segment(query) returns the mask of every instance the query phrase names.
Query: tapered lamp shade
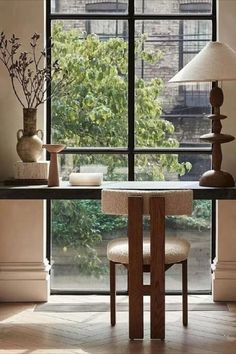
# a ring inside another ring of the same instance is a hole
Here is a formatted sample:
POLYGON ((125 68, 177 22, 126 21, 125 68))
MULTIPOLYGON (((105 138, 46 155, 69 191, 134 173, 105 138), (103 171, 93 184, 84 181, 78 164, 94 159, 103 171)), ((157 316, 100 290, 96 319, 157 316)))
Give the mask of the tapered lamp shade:
POLYGON ((169 81, 171 83, 204 82, 220 81, 231 80, 236 80, 236 52, 226 44, 219 42, 209 42, 192 60, 169 81))
POLYGON ((212 120, 212 132, 201 136, 200 139, 204 141, 212 144, 212 169, 204 173, 201 177, 199 183, 201 186, 220 187, 231 187, 235 185, 234 177, 230 173, 221 170, 222 158, 222 154, 221 145, 234 140, 232 135, 221 133, 222 127, 221 121, 227 117, 220 113, 220 108, 223 103, 223 91, 218 85, 218 81, 232 80, 236 80, 236 52, 226 44, 218 42, 209 42, 192 60, 169 81, 171 83, 210 82, 216 82, 210 93, 210 101, 213 113, 207 117, 212 120))

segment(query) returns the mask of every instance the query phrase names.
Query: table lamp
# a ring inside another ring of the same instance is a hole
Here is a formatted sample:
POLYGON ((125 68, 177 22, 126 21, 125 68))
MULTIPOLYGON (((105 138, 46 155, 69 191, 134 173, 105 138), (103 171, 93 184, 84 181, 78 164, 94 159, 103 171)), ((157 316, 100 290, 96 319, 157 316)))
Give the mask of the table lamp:
POLYGON ((234 140, 234 136, 221 133, 222 125, 220 121, 228 117, 224 115, 220 114, 220 107, 223 103, 224 98, 222 89, 218 85, 218 81, 236 80, 236 52, 226 44, 219 42, 209 42, 194 58, 169 81, 171 83, 182 83, 205 82, 214 82, 215 84, 210 93, 210 102, 212 106, 212 114, 207 117, 212 120, 212 133, 206 134, 199 138, 212 144, 212 169, 204 173, 201 177, 199 183, 202 186, 217 187, 230 187, 235 185, 234 179, 230 173, 221 170, 222 157, 221 144, 234 140))

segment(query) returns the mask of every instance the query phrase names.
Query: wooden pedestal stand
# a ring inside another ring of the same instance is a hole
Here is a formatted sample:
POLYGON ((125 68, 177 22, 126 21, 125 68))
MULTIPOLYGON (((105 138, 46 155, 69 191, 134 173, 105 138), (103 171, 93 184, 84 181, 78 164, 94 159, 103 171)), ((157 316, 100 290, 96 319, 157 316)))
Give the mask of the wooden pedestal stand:
POLYGON ((65 148, 65 145, 61 144, 46 144, 42 146, 50 153, 50 165, 49 169, 48 186, 51 187, 55 186, 59 186, 59 176, 58 171, 57 154, 65 148))
POLYGON ((223 103, 223 98, 224 100, 222 89, 217 86, 212 89, 210 95, 210 102, 213 108, 214 114, 208 116, 209 119, 212 119, 212 133, 201 136, 200 139, 204 141, 212 143, 212 167, 213 169, 206 172, 202 175, 199 182, 200 186, 217 187, 231 187, 235 185, 232 175, 227 172, 221 170, 222 156, 221 144, 229 142, 235 139, 232 135, 224 134, 221 133, 222 125, 220 121, 228 117, 220 114, 220 107, 223 103))

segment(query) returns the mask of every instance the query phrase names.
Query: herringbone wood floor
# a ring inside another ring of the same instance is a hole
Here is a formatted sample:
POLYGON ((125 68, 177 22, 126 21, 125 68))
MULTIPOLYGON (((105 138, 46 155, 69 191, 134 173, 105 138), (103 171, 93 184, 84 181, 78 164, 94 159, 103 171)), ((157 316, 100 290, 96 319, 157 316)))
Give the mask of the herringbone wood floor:
MULTIPOLYGON (((236 354, 236 305, 229 303, 229 312, 227 307, 218 308, 213 306, 209 311, 189 311, 189 328, 182 327, 180 311, 167 311, 166 318, 166 341, 150 341, 149 336, 149 311, 145 312, 145 339, 141 341, 129 341, 128 336, 128 315, 124 309, 118 313, 117 325, 114 329, 109 326, 109 311, 94 312, 94 303, 108 303, 108 297, 100 297, 52 296, 49 302, 54 305, 58 303, 58 311, 48 311, 34 304, 0 304, 0 354, 70 354, 74 353, 81 354, 178 354, 236 354), (71 305, 66 313, 62 306, 62 304, 71 305), (81 306, 85 301, 87 304, 83 312, 81 306), (88 310, 91 303, 91 312, 88 310), (64 312, 59 312, 61 307, 64 312), (78 303, 78 311, 75 310, 78 303)), ((210 297, 190 297, 190 302, 211 303, 210 297)), ((176 302, 180 301, 175 297, 167 301, 176 302)), ((127 300, 122 297, 120 301, 124 303, 127 300)))

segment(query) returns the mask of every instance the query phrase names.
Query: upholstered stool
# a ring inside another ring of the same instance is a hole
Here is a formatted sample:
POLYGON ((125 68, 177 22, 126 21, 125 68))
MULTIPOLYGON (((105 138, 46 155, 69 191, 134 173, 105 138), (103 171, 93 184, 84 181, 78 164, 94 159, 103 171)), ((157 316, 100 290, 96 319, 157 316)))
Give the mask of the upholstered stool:
MULTIPOLYGON (((174 237, 167 237, 165 243, 165 264, 174 264, 182 262, 188 258, 188 254, 190 249, 190 245, 187 240, 174 237)), ((128 255, 128 238, 118 238, 109 242, 107 246, 107 256, 108 260, 116 263, 125 264, 129 264, 128 255)), ((143 243, 143 265, 150 265, 150 238, 144 238, 143 243)))
MULTIPOLYGON (((183 325, 187 326, 188 321, 187 286, 187 260, 190 248, 190 244, 187 240, 176 237, 165 237, 165 215, 190 215, 192 212, 192 191, 187 190, 175 191, 159 191, 113 190, 103 190, 102 195, 102 209, 104 213, 114 215, 128 215, 129 220, 128 233, 128 237, 117 238, 109 242, 107 248, 107 256, 110 263, 110 296, 111 318, 111 325, 114 326, 116 322, 116 283, 115 279, 116 273, 115 267, 117 263, 126 266, 130 277, 129 257, 130 253, 130 247, 133 248, 136 241, 141 242, 141 246, 142 264, 142 272, 151 272, 151 278, 154 277, 158 281, 152 274, 154 267, 162 267, 161 258, 163 249, 164 256, 163 260, 164 266, 163 272, 175 264, 182 264, 182 288, 183 310, 183 325), (142 238, 142 229, 140 219, 140 215, 150 215, 151 219, 150 237, 142 238), (135 208, 137 203, 140 202, 140 197, 142 198, 141 205, 142 210, 136 215, 137 210, 133 212, 131 207, 135 208), (155 252, 155 246, 161 248, 155 252), (156 259, 152 259, 151 254, 155 256, 156 259), (138 228, 135 227, 137 222, 138 228)), ((165 333, 164 328, 159 329, 151 326, 151 338, 157 338, 164 339, 165 333)), ((141 291, 145 295, 149 294, 153 297, 152 283, 149 287, 139 283, 141 291)), ((133 260, 132 271, 135 271, 135 254, 132 253, 133 260)), ((136 332, 136 328, 130 329, 131 334, 129 338, 132 338, 132 332, 136 332)), ((163 290, 159 289, 159 295, 164 296, 163 290)), ((163 274, 159 270, 157 274, 163 274)))

